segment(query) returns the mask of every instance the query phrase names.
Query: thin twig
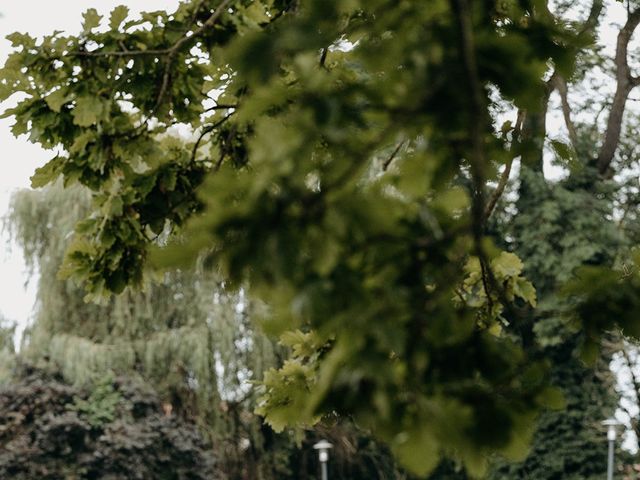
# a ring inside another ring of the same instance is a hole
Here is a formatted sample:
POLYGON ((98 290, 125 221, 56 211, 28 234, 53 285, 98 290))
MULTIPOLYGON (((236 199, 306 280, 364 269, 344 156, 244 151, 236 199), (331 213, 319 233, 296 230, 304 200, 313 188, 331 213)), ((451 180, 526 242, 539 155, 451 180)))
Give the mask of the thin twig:
POLYGON ((200 35, 209 28, 211 28, 222 14, 226 8, 233 0, 224 0, 216 9, 212 15, 196 30, 189 36, 186 34, 179 39, 167 52, 164 64, 164 71, 161 86, 154 106, 151 112, 141 126, 141 131, 148 123, 149 119, 156 114, 163 101, 169 85, 171 66, 174 60, 177 56, 182 46, 200 35))
POLYGON ((577 150, 578 139, 576 130, 571 117, 571 107, 568 98, 568 88, 566 80, 561 75, 556 72, 552 77, 555 87, 559 94, 561 101, 562 111, 566 127, 567 127, 570 142, 574 150, 577 150))
POLYGON ((64 56, 73 57, 125 57, 148 56, 158 56, 165 55, 170 51, 169 47, 164 49, 134 50, 110 51, 81 51, 69 52, 64 56))
POLYGON ((603 142, 597 160, 598 169, 601 175, 609 174, 610 167, 619 143, 623 118, 627 99, 632 90, 640 84, 640 78, 633 76, 628 63, 628 45, 633 36, 634 32, 640 23, 640 7, 629 12, 626 23, 620 30, 617 38, 615 59, 616 77, 616 88, 610 110, 603 142))
POLYGON ((190 161, 193 162, 195 159, 197 151, 201 142, 205 136, 220 126, 230 118, 235 112, 231 112, 223 118, 217 122, 204 128, 200 134, 192 150, 192 153, 190 161))
POLYGON ((634 394, 636 401, 636 405, 640 406, 640 380, 638 376, 634 370, 634 366, 631 360, 625 344, 623 339, 621 351, 630 373, 631 381, 633 385, 634 394))
POLYGON ((239 108, 237 104, 218 104, 204 110, 204 112, 214 111, 215 110, 230 109, 234 109, 239 108))
MULTIPOLYGON (((501 197, 507 185, 515 156, 512 153, 509 157, 505 165, 505 169, 502 173, 497 186, 486 205, 484 213, 484 220, 485 222, 491 215, 497 203, 501 197)), ((511 152, 515 153, 515 146, 519 144, 520 139, 519 139, 525 115, 524 110, 519 110, 512 136, 512 145, 511 152)))
POLYGON ((324 68, 325 66, 326 59, 328 54, 328 47, 324 47, 326 48, 323 48, 320 59, 320 66, 324 68))
POLYGON ((92 57, 124 57, 147 56, 158 56, 169 55, 173 52, 179 50, 184 44, 200 35, 214 24, 232 0, 224 0, 216 9, 216 11, 205 21, 203 25, 193 32, 192 35, 188 35, 189 31, 179 39, 172 46, 162 49, 134 50, 112 51, 80 51, 70 52, 65 56, 92 57))
POLYGON ((455 2, 461 38, 461 52, 468 83, 468 88, 470 96, 470 120, 469 124, 471 148, 470 157, 471 172, 473 184, 473 201, 472 205, 473 235, 475 245, 478 255, 482 249, 482 233, 484 214, 484 194, 485 180, 484 176, 485 156, 483 141, 482 125, 484 124, 483 105, 484 103, 482 85, 479 77, 477 61, 475 55, 475 45, 473 35, 473 27, 469 5, 467 0, 454 0, 455 2))
POLYGON ((470 141, 471 145, 470 158, 471 173, 473 184, 472 217, 472 235, 475 253, 481 264, 483 285, 491 309, 492 305, 490 289, 494 290, 505 309, 515 316, 517 312, 509 300, 503 287, 497 280, 490 266, 483 243, 485 184, 484 170, 486 163, 482 128, 487 125, 486 106, 475 53, 475 45, 473 35, 473 25, 468 0, 453 0, 454 6, 460 30, 461 41, 460 45, 470 97, 470 141))
POLYGON ((383 164, 382 168, 383 172, 387 171, 390 165, 396 157, 398 153, 402 147, 406 142, 406 140, 404 140, 399 143, 398 144, 392 153, 385 161, 383 164))

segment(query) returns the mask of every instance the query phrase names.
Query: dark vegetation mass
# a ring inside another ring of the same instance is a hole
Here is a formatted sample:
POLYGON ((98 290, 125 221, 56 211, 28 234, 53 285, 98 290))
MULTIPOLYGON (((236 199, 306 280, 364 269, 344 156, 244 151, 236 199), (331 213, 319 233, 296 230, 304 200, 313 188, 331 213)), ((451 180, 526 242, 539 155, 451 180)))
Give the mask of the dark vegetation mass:
POLYGON ((0 410, 3 414, 0 423, 0 478, 22 480, 45 479, 54 480, 74 478, 104 480, 110 479, 207 480, 220 478, 212 450, 194 424, 183 421, 164 413, 158 396, 145 385, 141 386, 122 378, 115 379, 108 383, 104 381, 90 392, 70 386, 58 375, 23 365, 11 384, 5 385, 0 391, 0 410))

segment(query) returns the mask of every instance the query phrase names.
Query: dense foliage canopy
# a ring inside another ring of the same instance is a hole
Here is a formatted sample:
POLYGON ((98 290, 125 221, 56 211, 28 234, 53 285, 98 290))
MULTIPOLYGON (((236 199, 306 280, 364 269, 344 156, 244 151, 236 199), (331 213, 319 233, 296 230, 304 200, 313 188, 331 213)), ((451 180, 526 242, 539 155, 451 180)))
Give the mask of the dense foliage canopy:
MULTIPOLYGON (((78 225, 59 274, 82 283, 92 301, 145 284, 145 269, 196 263, 216 271, 227 287, 240 289, 266 306, 254 316, 267 332, 278 336, 291 353, 279 369, 265 372, 258 410, 277 431, 289 425, 311 425, 325 416, 348 415, 388 443, 404 465, 420 475, 434 470, 443 456, 458 458, 472 474, 483 474, 494 451, 511 460, 525 458, 535 419, 542 408, 563 406, 562 395, 549 381, 556 357, 544 349, 563 344, 572 360, 576 351, 595 360, 603 333, 617 325, 630 335, 639 335, 639 278, 633 267, 633 231, 624 242, 612 224, 599 228, 597 242, 583 242, 588 226, 617 214, 607 188, 614 173, 624 173, 618 155, 626 100, 640 80, 630 70, 626 48, 640 20, 640 7, 629 1, 627 22, 621 29, 613 68, 616 86, 601 142, 588 138, 595 130, 573 125, 567 94, 568 81, 581 81, 601 53, 593 47, 604 3, 593 0, 578 22, 564 19, 562 1, 554 13, 544 0, 451 1, 330 0, 194 1, 183 2, 174 13, 156 11, 131 19, 125 6, 116 8, 106 20, 89 8, 79 36, 55 33, 39 41, 21 33, 10 36, 15 48, 0 75, 0 101, 20 91, 21 100, 5 114, 15 118, 14 132, 57 152, 54 158, 33 175, 34 188, 62 179, 65 186, 80 184, 91 192, 91 205, 78 225), (564 188, 550 189, 542 175, 547 113, 552 91, 560 94, 569 142, 551 141, 557 158, 573 169, 564 188), (514 158, 520 158, 520 183, 512 229, 491 217, 507 184, 514 158), (592 217, 570 217, 572 202, 587 201, 592 217), (499 121, 505 108, 517 117, 515 121, 499 121)), ((630 186, 616 201, 630 200, 635 190, 630 186)))

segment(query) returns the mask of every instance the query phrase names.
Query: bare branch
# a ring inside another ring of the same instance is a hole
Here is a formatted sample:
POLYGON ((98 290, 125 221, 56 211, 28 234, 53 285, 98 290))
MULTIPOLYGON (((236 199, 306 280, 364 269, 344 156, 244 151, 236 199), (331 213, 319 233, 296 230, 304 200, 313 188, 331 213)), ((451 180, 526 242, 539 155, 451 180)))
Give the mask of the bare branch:
POLYGON ((574 149, 577 150, 577 144, 578 142, 577 133, 571 117, 571 107, 568 98, 568 88, 566 80, 557 72, 552 76, 551 80, 556 91, 558 91, 561 101, 563 117, 568 131, 570 141, 574 149))
POLYGON ((629 369, 631 376, 632 383, 634 388, 634 393, 637 400, 640 400, 638 396, 640 393, 640 382, 637 375, 634 370, 634 366, 632 360, 631 362, 630 356, 627 350, 627 346, 623 344, 621 351, 629 369))
POLYGON ((590 11, 589 15, 582 28, 579 34, 580 36, 589 35, 593 33, 597 27, 600 16, 603 9, 603 0, 593 0, 590 11))
POLYGON ((206 112, 218 110, 230 109, 234 109, 238 108, 238 104, 217 104, 215 105, 205 109, 204 112, 206 112))
POLYGON ((632 89, 640 83, 639 79, 631 75, 628 60, 628 46, 632 36, 640 21, 640 7, 630 12, 625 24, 621 29, 617 38, 615 61, 616 75, 616 88, 607 124, 604 141, 597 160, 597 166, 600 174, 606 174, 609 170, 619 143, 624 113, 627 99, 632 89))
POLYGON ((473 27, 468 0, 453 0, 460 30, 461 42, 461 52, 468 83, 468 91, 470 98, 470 110, 469 139, 471 144, 470 159, 471 173, 473 184, 472 216, 474 241, 478 256, 481 256, 482 244, 482 232, 484 216, 485 177, 484 173, 486 160, 483 142, 483 133, 482 128, 485 123, 483 112, 485 108, 485 102, 483 94, 483 88, 479 77, 477 60, 475 54, 475 45, 473 33, 473 27))
MULTIPOLYGON (((497 203, 501 197, 505 189, 509 179, 514 159, 514 155, 510 155, 507 161, 496 188, 489 199, 485 208, 484 215, 485 222, 490 217, 497 203)), ((512 144, 512 151, 514 150, 513 146, 518 145, 520 140, 519 139, 525 115, 524 111, 520 110, 519 109, 515 127, 513 131, 512 144)))
POLYGON ((203 129, 195 143, 193 148, 191 157, 190 161, 192 162, 195 160, 198 148, 199 148, 200 144, 205 136, 210 133, 214 130, 219 127, 229 119, 234 113, 233 111, 215 123, 204 128, 203 129))
POLYGON ((319 63, 321 67, 325 68, 325 64, 328 53, 328 47, 324 47, 321 54, 320 61, 319 63))
POLYGON ((383 162, 382 170, 386 172, 391 164, 406 141, 403 141, 399 143, 398 144, 390 156, 386 159, 384 163, 383 162))
POLYGON ((190 35, 186 34, 179 39, 169 50, 166 57, 162 82, 153 111, 157 111, 164 98, 169 84, 171 65, 179 53, 182 47, 186 44, 199 36, 214 25, 218 19, 225 11, 232 0, 223 0, 217 7, 212 15, 196 30, 190 35))

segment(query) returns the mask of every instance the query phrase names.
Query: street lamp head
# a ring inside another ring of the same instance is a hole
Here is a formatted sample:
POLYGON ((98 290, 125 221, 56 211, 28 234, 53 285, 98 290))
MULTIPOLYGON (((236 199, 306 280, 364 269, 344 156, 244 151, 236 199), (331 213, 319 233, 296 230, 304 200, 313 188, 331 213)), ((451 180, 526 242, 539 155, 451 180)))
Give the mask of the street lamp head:
POLYGON ((609 418, 600 423, 605 426, 608 427, 607 434, 607 439, 611 442, 615 441, 616 439, 617 434, 616 427, 621 423, 614 418, 609 418))
POLYGON ((607 471, 607 480, 613 480, 614 476, 614 465, 615 461, 614 457, 615 453, 616 427, 621 424, 614 418, 609 418, 600 423, 607 427, 608 452, 607 471))
POLYGON ((317 450, 327 450, 333 448, 333 445, 329 442, 323 439, 314 445, 313 448, 317 450))
POLYGON ((321 440, 321 441, 315 444, 313 448, 319 451, 319 459, 321 463, 325 463, 328 461, 329 455, 328 453, 329 449, 333 448, 332 444, 325 440, 321 440))

